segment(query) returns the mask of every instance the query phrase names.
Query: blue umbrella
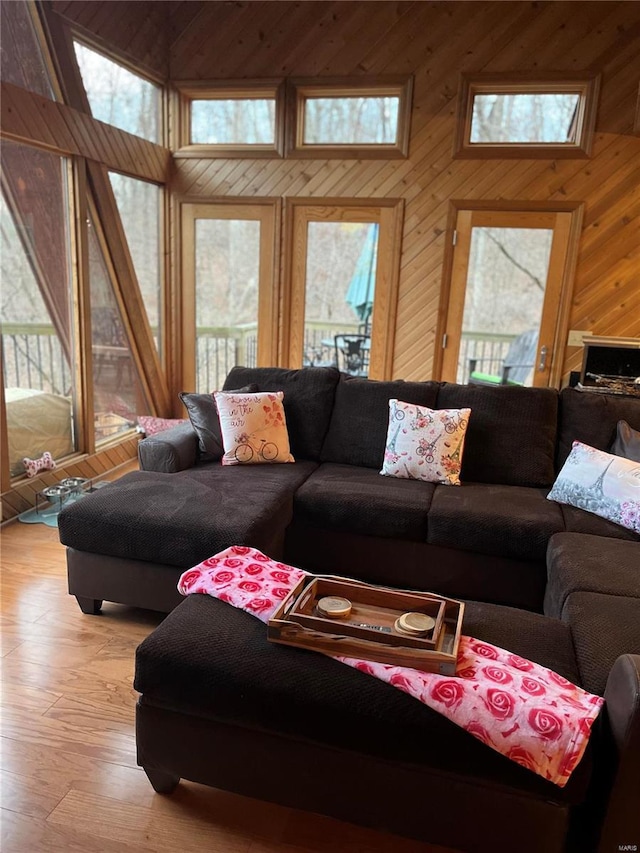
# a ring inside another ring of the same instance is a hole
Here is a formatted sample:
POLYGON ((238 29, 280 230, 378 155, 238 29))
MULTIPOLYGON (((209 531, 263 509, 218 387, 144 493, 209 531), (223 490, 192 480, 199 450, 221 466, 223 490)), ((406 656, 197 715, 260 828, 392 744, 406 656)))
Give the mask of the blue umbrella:
POLYGON ((373 222, 370 226, 346 293, 345 301, 353 310, 361 322, 368 329, 373 308, 377 260, 378 224, 373 222))

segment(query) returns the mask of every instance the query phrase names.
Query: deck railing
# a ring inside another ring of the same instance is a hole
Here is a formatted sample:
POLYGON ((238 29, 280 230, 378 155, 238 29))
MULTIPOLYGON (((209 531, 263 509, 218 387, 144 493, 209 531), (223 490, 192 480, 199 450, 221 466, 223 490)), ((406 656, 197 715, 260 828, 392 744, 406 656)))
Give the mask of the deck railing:
POLYGON ((34 389, 64 396, 70 396, 73 382, 68 362, 53 326, 45 324, 2 324, 2 334, 4 386, 34 389))
POLYGON ((495 375, 502 375, 502 364, 511 343, 517 335, 486 333, 470 331, 462 333, 461 338, 458 365, 457 382, 463 384, 469 382, 469 359, 477 359, 479 363, 477 369, 484 373, 495 375))
MULTIPOLYGON (((5 387, 32 388, 66 396, 71 394, 72 378, 69 366, 53 326, 42 324, 3 324, 2 329, 3 363, 5 387)), ((255 323, 228 327, 198 327, 196 337, 197 389, 204 392, 221 388, 227 374, 234 365, 256 366, 257 357, 257 331, 255 323)), ((481 359, 481 370, 486 373, 500 373, 502 362, 515 335, 471 332, 462 332, 457 382, 466 383, 469 377, 469 362, 471 358, 481 359)), ((333 363, 334 355, 331 345, 335 335, 357 331, 357 325, 306 322, 303 361, 305 366, 333 363)))

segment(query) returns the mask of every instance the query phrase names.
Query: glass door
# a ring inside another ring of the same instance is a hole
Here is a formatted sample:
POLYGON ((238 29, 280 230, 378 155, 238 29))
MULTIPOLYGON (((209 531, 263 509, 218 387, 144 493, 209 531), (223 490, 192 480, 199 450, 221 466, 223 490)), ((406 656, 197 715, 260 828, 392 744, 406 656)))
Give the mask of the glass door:
POLYGON ((276 364, 277 324, 275 313, 277 301, 274 285, 275 208, 273 204, 230 204, 186 204, 182 205, 183 287, 183 383, 185 388, 193 388, 201 394, 221 388, 228 371, 235 365, 253 366, 276 364))
POLYGON ((445 333, 443 337, 442 379, 462 383, 543 386, 552 384, 552 369, 558 342, 558 327, 572 213, 561 212, 479 211, 461 210, 457 219, 451 286, 445 333))
POLYGON ((396 206, 377 207, 372 204, 314 204, 291 201, 288 210, 289 238, 285 245, 285 255, 290 259, 288 299, 285 306, 285 319, 289 332, 285 360, 292 367, 334 366, 351 375, 381 378, 390 371, 393 318, 389 306, 394 303, 398 260, 394 238, 400 212, 396 206))

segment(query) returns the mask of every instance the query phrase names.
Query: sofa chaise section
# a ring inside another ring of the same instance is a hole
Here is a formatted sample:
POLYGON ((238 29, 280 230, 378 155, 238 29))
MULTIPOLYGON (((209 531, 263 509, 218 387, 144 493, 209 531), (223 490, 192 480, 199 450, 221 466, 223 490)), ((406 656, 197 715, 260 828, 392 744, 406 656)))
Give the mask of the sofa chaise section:
MULTIPOLYGON (((291 521, 295 491, 318 465, 314 462, 304 461, 289 465, 227 466, 211 463, 172 474, 143 471, 128 474, 115 484, 90 495, 65 509, 59 516, 60 541, 71 549, 69 579, 70 593, 91 601, 79 601, 81 606, 94 613, 103 598, 129 604, 138 603, 127 598, 109 598, 103 585, 104 576, 101 570, 94 586, 85 579, 75 585, 83 570, 83 554, 87 554, 87 571, 93 574, 100 563, 96 556, 107 558, 111 569, 129 576, 131 585, 140 594, 142 585, 148 581, 154 585, 149 573, 150 566, 175 567, 182 571, 233 544, 249 545, 277 557, 282 557, 285 530, 291 521)), ((160 583, 163 577, 174 590, 179 574, 164 572, 155 579, 160 583)))

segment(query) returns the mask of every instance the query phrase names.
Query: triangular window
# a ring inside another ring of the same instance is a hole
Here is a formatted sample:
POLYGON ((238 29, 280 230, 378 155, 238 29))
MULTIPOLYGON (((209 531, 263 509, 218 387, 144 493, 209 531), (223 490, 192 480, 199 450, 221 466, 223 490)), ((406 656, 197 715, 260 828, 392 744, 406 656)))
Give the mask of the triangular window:
POLYGON ((93 117, 97 119, 155 143, 161 143, 161 88, 153 83, 100 53, 74 40, 75 52, 82 79, 93 117))
POLYGON ((2 80, 50 99, 55 99, 54 89, 30 10, 31 3, 23 2, 0 2, 0 31, 2 35, 0 51, 0 76, 2 80))
POLYGON ((68 161, 56 155, 6 141, 2 147, 2 169, 4 177, 0 207, 0 235, 2 341, 10 472, 13 477, 24 473, 23 457, 37 458, 47 451, 57 460, 77 450, 73 416, 74 400, 73 344, 72 340, 70 246, 67 173, 68 161))

